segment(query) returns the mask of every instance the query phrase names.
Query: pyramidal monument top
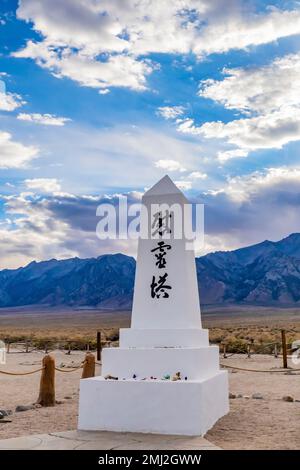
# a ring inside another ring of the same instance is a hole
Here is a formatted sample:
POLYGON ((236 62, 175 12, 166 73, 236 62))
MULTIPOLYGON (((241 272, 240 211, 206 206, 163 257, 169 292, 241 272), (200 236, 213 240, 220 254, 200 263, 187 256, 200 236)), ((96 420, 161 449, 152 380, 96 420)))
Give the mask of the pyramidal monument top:
POLYGON ((166 175, 162 178, 154 185, 148 190, 145 192, 144 197, 153 196, 161 196, 179 194, 183 196, 184 196, 182 192, 180 190, 174 183, 168 175, 166 175))

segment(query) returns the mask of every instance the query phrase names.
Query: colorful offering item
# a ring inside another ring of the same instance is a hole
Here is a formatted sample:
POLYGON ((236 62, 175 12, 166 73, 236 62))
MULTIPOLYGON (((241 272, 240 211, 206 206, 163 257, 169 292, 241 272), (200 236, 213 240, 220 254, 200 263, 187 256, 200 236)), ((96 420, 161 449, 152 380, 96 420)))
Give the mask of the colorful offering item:
POLYGON ((180 372, 176 372, 176 374, 172 376, 172 381, 176 381, 181 380, 181 376, 180 372))

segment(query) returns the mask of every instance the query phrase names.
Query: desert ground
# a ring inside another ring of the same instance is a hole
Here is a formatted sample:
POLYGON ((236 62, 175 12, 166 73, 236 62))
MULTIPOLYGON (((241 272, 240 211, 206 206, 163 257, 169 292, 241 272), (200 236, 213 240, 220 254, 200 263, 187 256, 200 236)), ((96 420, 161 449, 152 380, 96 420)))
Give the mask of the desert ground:
MULTIPOLYGON (((211 442, 225 449, 300 449, 300 372, 289 371, 282 373, 229 371, 230 391, 234 398, 230 398, 230 413, 222 419, 205 435, 211 442), (293 402, 283 401, 283 396, 292 396, 293 402)), ((36 408, 21 412, 14 412, 17 405, 32 405, 38 397, 40 373, 22 376, 0 375, 0 409, 13 411, 6 421, 0 420, 0 439, 32 434, 55 432, 75 429, 77 425, 78 389, 81 370, 68 373, 56 372, 56 397, 58 404, 52 408, 36 408)), ((129 326, 130 318, 129 312, 65 311, 54 311, 29 309, 12 309, 0 312, 0 338, 41 338, 54 341, 68 339, 94 342, 96 330, 102 330, 104 339, 111 345, 117 344, 116 332, 119 327, 129 326)), ((279 338, 281 328, 286 328, 288 340, 300 338, 300 311, 296 309, 279 310, 266 308, 258 309, 227 307, 221 310, 212 308, 205 311, 203 315, 203 326, 211 328, 211 339, 231 341, 236 340, 245 341, 252 337, 257 344, 263 344, 271 339, 279 338)), ((36 369, 40 366, 44 354, 44 350, 36 350, 27 353, 23 352, 23 346, 12 345, 5 365, 0 366, 1 371, 24 372, 36 369)), ((278 370, 282 367, 282 357, 275 358, 272 354, 253 354, 250 359, 244 354, 235 354, 225 359, 220 355, 220 363, 249 369, 278 370)), ((55 358, 57 366, 69 371, 68 366, 78 366, 84 358, 85 351, 73 350, 69 356, 64 350, 55 350, 50 352, 55 358)), ((300 369, 300 364, 296 367, 289 358, 289 366, 300 369)), ((96 374, 100 374, 100 366, 96 366, 96 374)))

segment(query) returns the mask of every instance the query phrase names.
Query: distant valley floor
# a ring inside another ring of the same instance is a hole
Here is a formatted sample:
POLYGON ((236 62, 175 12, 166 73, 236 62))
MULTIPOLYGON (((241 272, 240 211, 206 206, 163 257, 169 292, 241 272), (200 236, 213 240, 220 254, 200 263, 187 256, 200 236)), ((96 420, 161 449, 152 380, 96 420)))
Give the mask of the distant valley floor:
MULTIPOLYGON (((91 309, 49 308, 34 306, 31 307, 0 309, 0 339, 11 338, 15 340, 29 338, 57 340, 68 340, 95 341, 97 330, 101 330, 104 338, 114 343, 117 339, 119 328, 126 328, 130 326, 130 311, 123 311, 95 310, 91 309)), ((209 327, 211 340, 215 342, 229 338, 245 340, 249 338, 265 343, 280 340, 280 329, 283 328, 292 332, 287 336, 289 340, 300 339, 300 308, 286 308, 242 306, 211 307, 203 306, 202 311, 202 321, 204 329, 209 327)))

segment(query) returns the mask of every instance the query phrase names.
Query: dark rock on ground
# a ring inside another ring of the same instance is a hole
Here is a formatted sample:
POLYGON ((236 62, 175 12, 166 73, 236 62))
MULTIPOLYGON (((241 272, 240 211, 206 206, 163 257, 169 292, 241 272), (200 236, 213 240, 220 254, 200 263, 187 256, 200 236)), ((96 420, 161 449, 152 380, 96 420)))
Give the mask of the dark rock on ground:
POLYGON ((15 412, 21 412, 28 411, 36 408, 35 407, 34 405, 18 405, 15 410, 15 412))

